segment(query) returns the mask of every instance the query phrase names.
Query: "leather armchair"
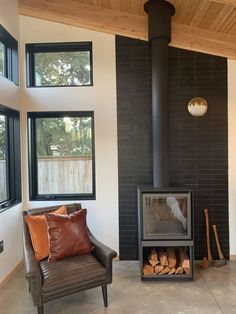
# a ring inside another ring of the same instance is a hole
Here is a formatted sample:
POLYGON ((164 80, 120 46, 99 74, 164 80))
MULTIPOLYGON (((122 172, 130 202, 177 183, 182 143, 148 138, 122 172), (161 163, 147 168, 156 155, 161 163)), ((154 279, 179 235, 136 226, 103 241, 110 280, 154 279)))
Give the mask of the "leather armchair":
MULTIPOLYGON (((100 286, 102 287, 104 306, 108 307, 107 289, 107 285, 112 282, 112 259, 117 256, 117 253, 100 242, 95 238, 89 230, 88 231, 91 243, 94 247, 91 253, 71 257, 67 257, 53 263, 48 263, 47 258, 38 263, 35 258, 30 236, 27 224, 25 222, 25 215, 33 215, 47 213, 55 210, 61 206, 52 206, 47 208, 31 209, 23 212, 23 239, 24 259, 26 278, 28 281, 30 293, 31 292, 34 305, 37 306, 38 314, 44 314, 44 304, 52 300, 81 291, 100 286)), ((68 204, 70 205, 65 205, 69 214, 80 209, 81 208, 80 204, 68 204)))

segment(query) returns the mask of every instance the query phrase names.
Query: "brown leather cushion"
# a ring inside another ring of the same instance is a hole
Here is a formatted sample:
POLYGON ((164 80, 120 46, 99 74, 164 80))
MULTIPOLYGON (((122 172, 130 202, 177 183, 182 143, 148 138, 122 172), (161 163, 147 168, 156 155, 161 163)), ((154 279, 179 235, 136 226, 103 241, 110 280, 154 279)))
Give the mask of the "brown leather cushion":
POLYGON ((54 262, 68 256, 72 256, 81 254, 85 254, 90 252, 92 247, 91 246, 87 231, 86 217, 87 213, 87 209, 82 209, 68 216, 65 216, 53 214, 45 214, 48 226, 49 244, 49 252, 50 252, 48 260, 50 264, 50 262, 54 262))
MULTIPOLYGON (((40 215, 27 215, 25 216, 25 220, 28 226, 32 244, 34 250, 35 256, 35 257, 38 262, 45 258, 49 256, 49 250, 48 233, 48 229, 45 216, 44 214, 40 215)), ((58 214, 67 215, 67 210, 65 206, 62 206, 53 212, 53 213, 58 214)))
POLYGON ((42 291, 43 301, 47 302, 52 299, 90 288, 106 284, 106 270, 103 266, 97 259, 94 255, 90 254, 84 254, 78 256, 68 257, 58 261, 54 263, 50 263, 46 260, 41 261, 39 264, 42 273, 43 279, 42 291))

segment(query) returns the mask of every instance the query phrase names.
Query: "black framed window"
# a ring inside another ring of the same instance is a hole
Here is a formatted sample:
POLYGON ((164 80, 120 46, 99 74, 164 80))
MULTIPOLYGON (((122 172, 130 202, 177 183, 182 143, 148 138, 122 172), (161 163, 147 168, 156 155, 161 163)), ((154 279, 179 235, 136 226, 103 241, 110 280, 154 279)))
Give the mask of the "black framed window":
POLYGON ((92 71, 92 42, 80 42, 78 43, 54 43, 26 44, 27 72, 27 87, 49 87, 72 86, 90 86, 93 84, 92 71))
POLYGON ((20 131, 19 112, 4 106, 0 104, 0 179, 0 212, 6 209, 16 203, 21 201, 21 170, 20 153, 20 131))
POLYGON ((19 81, 18 76, 18 44, 14 37, 1 25, 0 26, 0 75, 4 76, 18 85, 19 81))
POLYGON ((81 112, 28 112, 28 119, 29 143, 29 170, 30 200, 54 200, 95 199, 95 163, 94 140, 94 115, 92 111, 81 112))

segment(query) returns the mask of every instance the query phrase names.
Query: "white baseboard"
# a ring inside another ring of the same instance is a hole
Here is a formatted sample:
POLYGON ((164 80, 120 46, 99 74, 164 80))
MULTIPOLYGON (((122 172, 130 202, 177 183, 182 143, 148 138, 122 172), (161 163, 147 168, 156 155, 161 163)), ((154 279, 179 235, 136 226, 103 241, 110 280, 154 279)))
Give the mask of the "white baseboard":
POLYGON ((0 283, 0 289, 2 289, 10 280, 19 270, 20 269, 22 268, 23 264, 23 260, 19 262, 14 268, 0 283))

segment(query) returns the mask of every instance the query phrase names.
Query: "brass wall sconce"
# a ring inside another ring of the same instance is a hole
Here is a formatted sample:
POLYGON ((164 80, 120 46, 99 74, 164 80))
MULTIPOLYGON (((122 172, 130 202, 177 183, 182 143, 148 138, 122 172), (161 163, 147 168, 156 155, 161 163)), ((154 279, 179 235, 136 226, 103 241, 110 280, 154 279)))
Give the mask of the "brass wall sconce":
POLYGON ((188 103, 188 110, 191 115, 196 117, 200 117, 204 115, 207 111, 208 107, 207 101, 204 98, 200 97, 194 97, 196 98, 192 98, 188 103))

